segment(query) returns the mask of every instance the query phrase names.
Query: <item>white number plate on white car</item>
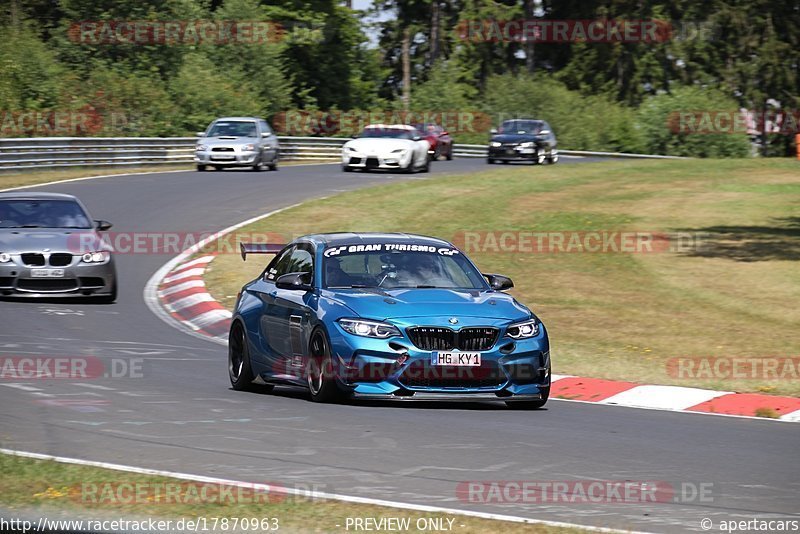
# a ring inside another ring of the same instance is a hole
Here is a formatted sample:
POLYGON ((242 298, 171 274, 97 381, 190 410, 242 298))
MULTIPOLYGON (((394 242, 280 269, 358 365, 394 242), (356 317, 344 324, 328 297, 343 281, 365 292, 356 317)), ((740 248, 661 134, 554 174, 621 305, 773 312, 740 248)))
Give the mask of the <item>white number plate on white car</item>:
POLYGON ((64 277, 64 269, 31 269, 31 276, 34 278, 60 278, 64 277))
POLYGON ((444 365, 451 366, 481 366, 481 353, 477 352, 443 352, 433 351, 431 358, 431 364, 435 366, 440 366, 444 365))

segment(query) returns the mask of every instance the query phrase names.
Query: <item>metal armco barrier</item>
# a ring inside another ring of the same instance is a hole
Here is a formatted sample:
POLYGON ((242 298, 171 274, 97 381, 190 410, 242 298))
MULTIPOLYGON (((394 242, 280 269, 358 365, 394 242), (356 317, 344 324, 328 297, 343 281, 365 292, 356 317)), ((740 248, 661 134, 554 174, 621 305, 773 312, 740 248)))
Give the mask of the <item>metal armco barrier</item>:
MULTIPOLYGON (((50 137, 46 138, 0 138, 0 171, 32 169, 51 169, 82 166, 145 166, 163 164, 192 164, 194 149, 198 138, 188 137, 153 138, 149 137, 115 138, 101 138, 50 137)), ((279 136, 281 160, 339 160, 342 145, 350 138, 314 137, 291 137, 279 136)), ((560 150, 561 155, 597 157, 671 159, 686 159, 672 156, 560 150)), ((485 158, 487 154, 486 145, 454 144, 454 157, 485 158)))

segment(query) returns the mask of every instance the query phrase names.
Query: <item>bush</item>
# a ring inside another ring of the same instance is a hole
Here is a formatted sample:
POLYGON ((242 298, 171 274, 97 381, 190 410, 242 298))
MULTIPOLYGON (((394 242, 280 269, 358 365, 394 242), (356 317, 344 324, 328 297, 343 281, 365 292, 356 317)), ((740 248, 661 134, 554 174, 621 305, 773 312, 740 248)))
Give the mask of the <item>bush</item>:
POLYGON ((748 137, 745 133, 683 133, 678 113, 683 112, 707 112, 711 114, 718 112, 734 114, 738 108, 736 102, 715 90, 690 87, 682 87, 669 94, 658 95, 650 98, 643 103, 637 113, 637 122, 644 136, 646 153, 682 156, 719 158, 732 157, 747 157, 752 149, 748 137))
POLYGON ((636 127, 634 110, 601 96, 583 96, 566 88, 562 83, 545 76, 523 76, 503 75, 489 78, 485 100, 486 109, 498 123, 510 118, 526 117, 546 120, 552 127, 558 139, 559 146, 563 149, 632 152, 640 152, 644 145, 641 134, 636 127))

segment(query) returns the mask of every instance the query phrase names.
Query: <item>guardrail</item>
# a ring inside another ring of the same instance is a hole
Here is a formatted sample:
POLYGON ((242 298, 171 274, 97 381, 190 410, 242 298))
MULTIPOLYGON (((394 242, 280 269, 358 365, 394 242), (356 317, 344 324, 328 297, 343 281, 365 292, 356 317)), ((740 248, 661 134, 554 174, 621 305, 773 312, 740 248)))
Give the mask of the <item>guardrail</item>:
MULTIPOLYGON (((35 169, 50 169, 83 166, 144 166, 166 164, 192 164, 197 137, 147 138, 92 138, 50 137, 46 138, 0 138, 0 171, 35 169)), ((340 157, 341 147, 350 138, 310 137, 291 137, 279 136, 281 147, 281 160, 335 160, 340 157)), ((570 156, 664 159, 686 159, 674 156, 559 150, 560 154, 570 156)), ((454 144, 454 157, 485 158, 487 154, 486 145, 464 144, 454 144)))

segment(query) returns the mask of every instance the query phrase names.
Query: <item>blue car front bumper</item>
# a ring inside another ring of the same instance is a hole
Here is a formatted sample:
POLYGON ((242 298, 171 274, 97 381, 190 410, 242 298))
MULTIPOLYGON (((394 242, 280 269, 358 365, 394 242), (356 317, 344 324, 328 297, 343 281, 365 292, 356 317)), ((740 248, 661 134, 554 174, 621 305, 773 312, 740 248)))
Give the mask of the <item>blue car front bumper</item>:
POLYGON ((523 340, 514 340, 505 336, 505 327, 496 320, 469 318, 457 328, 447 325, 432 323, 427 318, 412 322, 392 321, 404 335, 385 339, 375 339, 349 334, 336 325, 329 332, 335 373, 341 387, 351 392, 354 397, 406 400, 539 400, 547 393, 550 383, 550 360, 547 333, 540 323, 537 336, 523 340), (497 330, 496 340, 485 350, 480 350, 481 365, 473 367, 432 365, 432 350, 426 350, 413 343, 408 329, 416 326, 459 329, 487 327, 497 330))

